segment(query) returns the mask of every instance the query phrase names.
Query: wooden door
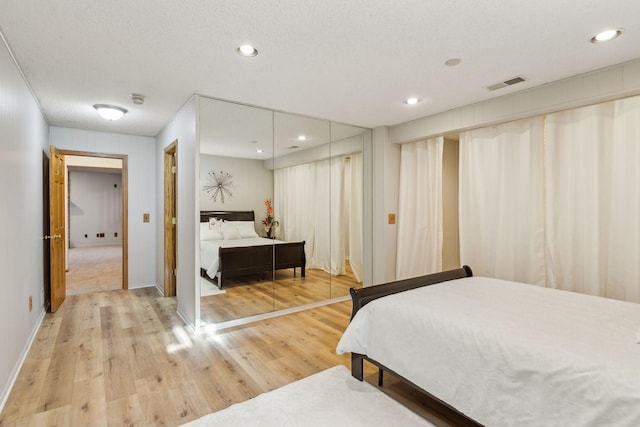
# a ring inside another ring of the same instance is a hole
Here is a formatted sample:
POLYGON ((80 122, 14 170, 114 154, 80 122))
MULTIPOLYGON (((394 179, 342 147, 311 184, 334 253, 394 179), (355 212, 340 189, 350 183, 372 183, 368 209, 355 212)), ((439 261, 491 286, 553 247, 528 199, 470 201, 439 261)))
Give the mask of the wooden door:
POLYGON ((165 150, 164 157, 164 268, 164 292, 165 296, 176 296, 177 291, 176 286, 177 257, 176 248, 177 235, 176 232, 177 213, 176 207, 177 165, 176 159, 177 155, 177 141, 173 141, 165 150))
POLYGON ((49 240, 50 248, 50 272, 51 312, 55 312, 60 306, 64 300, 66 295, 65 266, 65 178, 64 155, 56 150, 55 146, 50 146, 49 185, 49 213, 50 229, 49 234, 44 238, 49 240))

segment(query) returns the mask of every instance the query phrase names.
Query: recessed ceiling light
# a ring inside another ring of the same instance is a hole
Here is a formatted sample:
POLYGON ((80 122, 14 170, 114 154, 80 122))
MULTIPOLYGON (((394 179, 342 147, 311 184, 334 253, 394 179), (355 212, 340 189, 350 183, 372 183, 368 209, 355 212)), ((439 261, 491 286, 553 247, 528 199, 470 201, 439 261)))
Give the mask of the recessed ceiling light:
POLYGON ((121 107, 111 105, 103 104, 95 104, 93 106, 100 115, 104 119, 112 121, 121 119, 127 112, 127 110, 121 107))
POLYGON ((452 58, 446 61, 445 60, 445 65, 448 66, 457 66, 459 63, 460 65, 461 59, 459 58, 452 58))
POLYGON ((590 39, 590 42, 595 44, 610 41, 618 37, 622 34, 623 30, 621 29, 610 29, 601 32, 597 34, 590 39))
POLYGON ((257 153, 263 153, 263 150, 261 149, 257 149, 257 153))
POLYGON ((407 104, 410 105, 414 105, 418 103, 419 101, 419 99, 415 97, 411 97, 405 100, 406 105, 407 104))
POLYGON ((302 141, 304 141, 308 138, 304 135, 299 135, 297 138, 297 140, 302 141))
POLYGON ((248 44, 244 44, 237 48, 237 52, 241 55, 247 57, 254 57, 258 54, 258 50, 254 47, 248 44))

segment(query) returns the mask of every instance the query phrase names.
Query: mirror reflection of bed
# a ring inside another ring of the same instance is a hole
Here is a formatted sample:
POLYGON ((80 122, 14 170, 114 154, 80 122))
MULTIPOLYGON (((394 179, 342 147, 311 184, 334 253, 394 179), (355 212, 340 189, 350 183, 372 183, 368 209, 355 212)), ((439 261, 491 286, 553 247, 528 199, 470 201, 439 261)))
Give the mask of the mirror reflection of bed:
MULTIPOLYGON (((243 274, 222 274, 221 290, 218 286, 217 270, 200 278, 204 292, 200 300, 201 321, 206 325, 324 301, 349 294, 349 287, 362 287, 362 150, 366 129, 202 97, 200 107, 200 211, 254 211, 255 233, 264 238, 266 230, 262 222, 266 215, 265 199, 273 203, 273 218, 279 223, 274 228, 276 242, 296 243, 304 242, 305 276, 301 274, 301 266, 281 266, 271 270, 258 267, 243 274), (225 199, 218 193, 214 200, 216 177, 227 173, 232 177, 230 185, 226 185, 225 199), (207 193, 203 187, 215 188, 207 193)), ((244 257, 259 258, 265 255, 259 250, 244 257)), ((274 262, 278 264, 277 248, 272 251, 276 254, 274 262)))
MULTIPOLYGON (((311 244, 307 249, 304 241, 283 241, 277 236, 273 239, 262 237, 255 231, 254 211, 200 211, 201 299, 201 312, 206 323, 216 323, 254 315, 256 311, 265 312, 309 304, 349 293, 349 288, 361 286, 347 258, 341 263, 333 261, 342 268, 329 275, 322 268, 307 268, 306 251, 313 251, 311 244)), ((329 256, 325 262, 332 262, 329 256)))

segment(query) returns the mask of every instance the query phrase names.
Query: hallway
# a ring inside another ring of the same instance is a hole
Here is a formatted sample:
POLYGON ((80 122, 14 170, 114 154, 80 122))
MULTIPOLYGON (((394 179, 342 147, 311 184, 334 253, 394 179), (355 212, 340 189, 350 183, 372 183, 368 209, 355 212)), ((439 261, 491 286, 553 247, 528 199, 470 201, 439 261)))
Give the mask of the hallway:
POLYGON ((122 245, 107 245, 105 246, 92 246, 72 248, 68 249, 68 270, 66 274, 66 296, 122 289, 122 245))

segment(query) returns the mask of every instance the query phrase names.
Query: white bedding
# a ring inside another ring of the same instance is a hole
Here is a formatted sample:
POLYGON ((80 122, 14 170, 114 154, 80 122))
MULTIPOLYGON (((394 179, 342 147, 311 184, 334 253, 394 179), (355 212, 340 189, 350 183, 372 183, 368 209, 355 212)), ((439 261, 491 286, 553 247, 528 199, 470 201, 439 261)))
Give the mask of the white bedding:
POLYGON ((268 245, 286 243, 282 241, 258 237, 253 238, 247 238, 228 240, 201 240, 200 245, 200 264, 201 268, 205 269, 208 276, 215 279, 219 269, 219 247, 243 247, 268 245))
POLYGON ((388 367, 477 421, 489 426, 513 425, 560 426, 640 426, 640 345, 635 341, 640 321, 640 305, 636 304, 487 278, 471 277, 425 287, 377 299, 359 310, 338 344, 337 353, 353 352, 364 354, 388 367))

